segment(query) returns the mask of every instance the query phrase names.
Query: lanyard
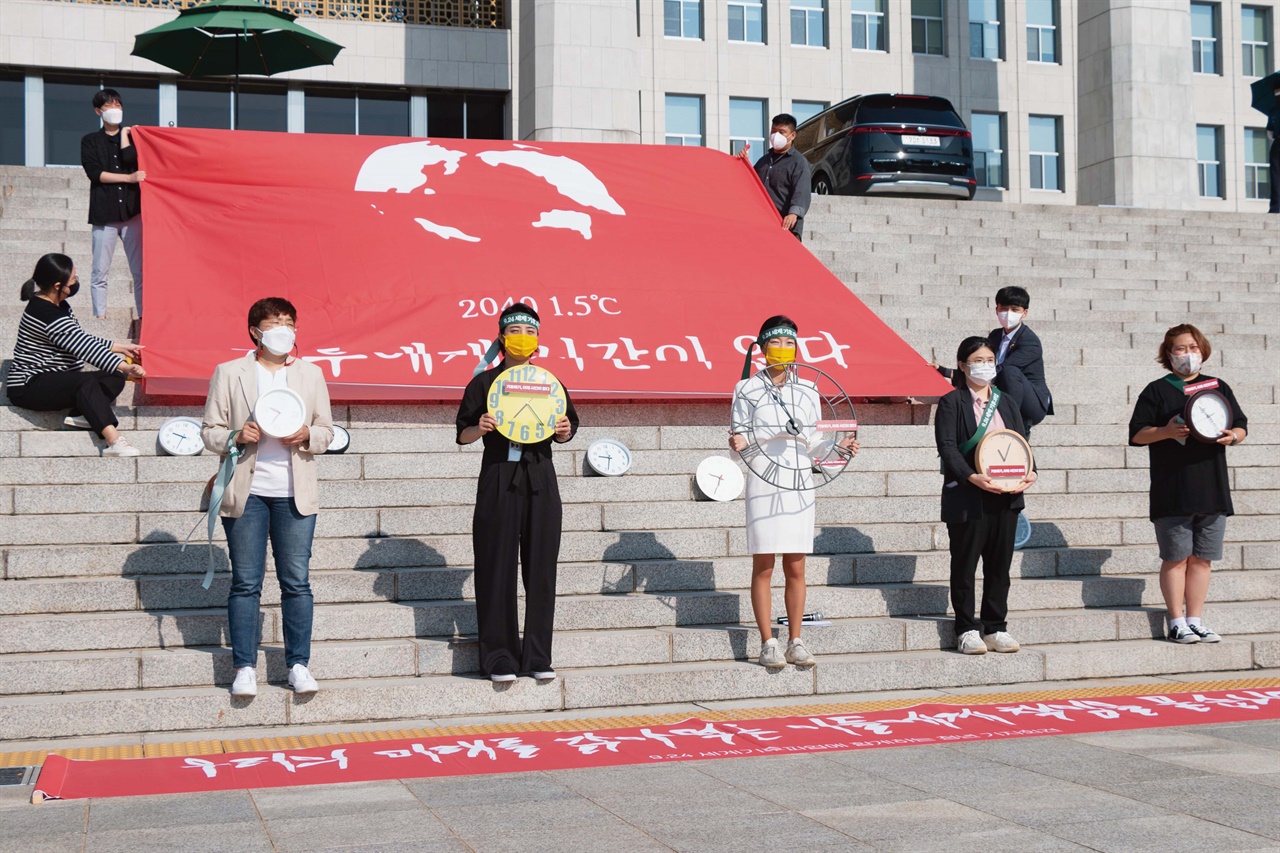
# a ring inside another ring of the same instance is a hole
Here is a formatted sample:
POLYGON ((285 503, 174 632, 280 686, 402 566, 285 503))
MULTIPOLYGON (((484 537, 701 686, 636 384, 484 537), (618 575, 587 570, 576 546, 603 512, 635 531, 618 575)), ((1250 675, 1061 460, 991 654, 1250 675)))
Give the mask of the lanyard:
MULTIPOLYGON (((235 443, 235 438, 239 433, 239 429, 231 433, 228 440, 227 453, 223 458, 217 473, 212 481, 206 520, 207 524, 209 550, 208 555, 208 567, 201 586, 206 590, 210 588, 214 575, 214 551, 212 537, 225 492, 233 477, 237 461, 243 454, 242 448, 235 443)), ((188 535, 180 551, 184 551, 199 524, 198 520, 188 535)))

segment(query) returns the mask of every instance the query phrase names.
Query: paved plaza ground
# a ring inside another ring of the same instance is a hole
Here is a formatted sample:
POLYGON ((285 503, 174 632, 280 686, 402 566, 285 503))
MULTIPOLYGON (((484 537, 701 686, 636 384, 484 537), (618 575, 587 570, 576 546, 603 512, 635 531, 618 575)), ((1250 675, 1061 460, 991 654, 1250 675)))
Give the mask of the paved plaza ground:
POLYGON ((151 797, 29 804, 31 787, 0 788, 0 851, 236 851, 487 851, 625 853, 632 851, 971 851, 989 853, 1040 851, 1191 852, 1280 851, 1280 720, 850 752, 486 776, 423 779, 151 797))

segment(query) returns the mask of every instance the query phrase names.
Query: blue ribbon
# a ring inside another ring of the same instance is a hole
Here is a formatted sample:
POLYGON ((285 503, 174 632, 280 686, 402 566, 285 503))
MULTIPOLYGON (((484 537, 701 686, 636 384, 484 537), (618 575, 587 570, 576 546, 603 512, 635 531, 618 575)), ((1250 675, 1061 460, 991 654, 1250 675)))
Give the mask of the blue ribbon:
MULTIPOLYGON (((225 492, 233 477, 237 461, 243 454, 243 450, 235 442, 235 437, 241 432, 237 430, 230 434, 226 451, 212 485, 206 517, 209 549, 208 554, 208 567, 201 585, 207 591, 210 587, 215 573, 213 537, 216 520, 218 519, 225 492)), ((192 536, 199 526, 198 520, 184 541, 180 552, 184 552, 192 536)))
POLYGON ((472 378, 485 371, 488 365, 496 359, 502 349, 502 342, 501 337, 497 337, 491 344, 473 371, 472 378))

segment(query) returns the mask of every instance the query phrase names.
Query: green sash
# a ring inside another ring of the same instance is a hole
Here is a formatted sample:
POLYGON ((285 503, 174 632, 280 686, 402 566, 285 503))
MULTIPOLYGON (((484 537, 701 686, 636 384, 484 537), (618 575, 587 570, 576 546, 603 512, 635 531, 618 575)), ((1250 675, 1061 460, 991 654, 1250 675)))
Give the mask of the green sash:
POLYGON ((975 448, 988 429, 996 413, 1001 396, 1000 390, 993 387, 991 398, 985 408, 973 436, 958 448, 962 454, 966 454, 975 448))
MULTIPOLYGON (((959 447, 960 454, 966 454, 975 448, 987 431, 996 413, 1001 396, 1001 391, 993 386, 991 398, 986 406, 978 423, 976 431, 972 437, 959 447)), ((940 458, 940 473, 946 476, 945 465, 940 458)))
POLYGON ((1186 381, 1179 378, 1174 374, 1170 373, 1162 377, 1180 391, 1184 390, 1186 384, 1186 381))

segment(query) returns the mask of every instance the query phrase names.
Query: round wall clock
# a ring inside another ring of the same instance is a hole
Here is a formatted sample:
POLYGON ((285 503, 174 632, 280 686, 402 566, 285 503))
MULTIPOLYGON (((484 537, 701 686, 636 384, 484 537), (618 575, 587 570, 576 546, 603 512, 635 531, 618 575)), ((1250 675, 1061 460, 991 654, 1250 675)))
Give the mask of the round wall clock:
POLYGON ((204 448, 201 432, 202 425, 200 420, 192 417, 180 416, 170 418, 163 423, 158 432, 158 445, 165 454, 172 456, 190 456, 199 455, 204 448))
POLYGON ((744 476, 741 470, 733 460, 723 456, 712 456, 705 459, 698 465, 695 478, 698 489, 710 500, 725 502, 735 500, 741 493, 745 484, 744 476))
POLYGON ((606 476, 620 476, 630 469, 632 462, 632 453, 621 441, 611 438, 601 438, 591 443, 586 450, 586 463, 589 469, 597 475, 606 476))
POLYGON ((254 420, 266 435, 277 438, 286 438, 298 432, 307 421, 307 413, 305 403, 298 393, 288 388, 274 388, 260 395, 254 407, 254 420))
POLYGON ((1006 492, 1015 489, 1034 467, 1034 458, 1030 445, 1020 433, 1009 429, 988 431, 979 442, 975 452, 975 459, 979 471, 989 477, 1006 492))
POLYGON ((550 372, 539 366, 526 364, 509 368, 498 375, 491 386, 488 398, 488 411, 498 422, 497 431, 512 442, 523 444, 537 443, 554 437, 556 421, 567 412, 567 399, 562 385, 550 372))
POLYGON ((1233 412, 1227 397, 1218 390, 1204 390, 1194 394, 1187 400, 1183 416, 1190 429, 1192 436, 1204 443, 1215 443, 1224 431, 1231 429, 1233 424, 1233 412))
POLYGON ((340 454, 345 452, 350 446, 350 434, 348 430, 340 425, 334 424, 333 427, 334 434, 333 438, 325 452, 327 454, 340 454))

